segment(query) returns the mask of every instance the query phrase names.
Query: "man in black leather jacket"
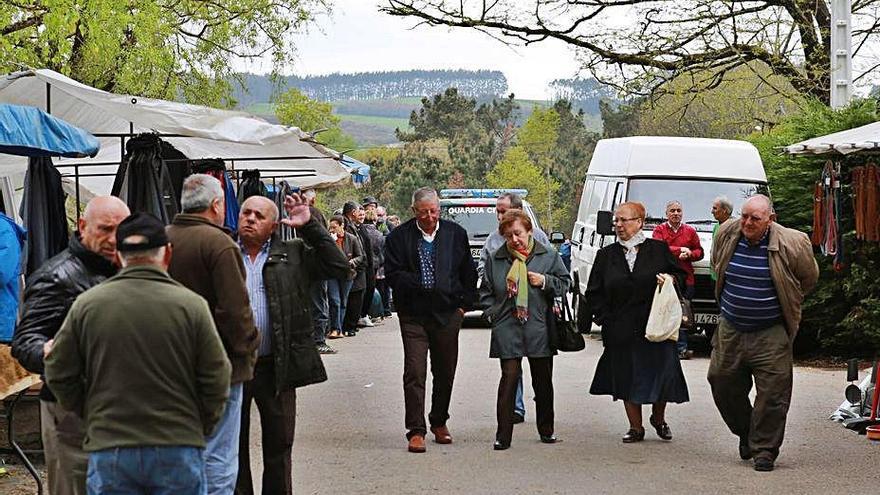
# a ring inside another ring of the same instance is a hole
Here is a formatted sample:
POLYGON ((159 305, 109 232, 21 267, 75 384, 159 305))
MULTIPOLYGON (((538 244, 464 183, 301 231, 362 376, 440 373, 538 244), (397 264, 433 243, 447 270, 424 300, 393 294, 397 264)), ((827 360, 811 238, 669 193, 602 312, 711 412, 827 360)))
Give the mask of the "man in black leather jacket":
MULTIPOLYGON (((12 355, 30 372, 44 374, 44 359, 51 351, 53 340, 77 296, 115 274, 117 270, 113 263, 116 253, 116 229, 119 223, 130 214, 129 208, 118 197, 95 197, 89 202, 78 225, 78 233, 71 238, 67 249, 47 261, 27 278, 19 322, 12 341, 12 355)), ((45 382, 41 394, 41 429, 50 491, 53 495, 86 494, 85 482, 88 456, 82 450, 83 429, 79 414, 61 409, 45 382)))

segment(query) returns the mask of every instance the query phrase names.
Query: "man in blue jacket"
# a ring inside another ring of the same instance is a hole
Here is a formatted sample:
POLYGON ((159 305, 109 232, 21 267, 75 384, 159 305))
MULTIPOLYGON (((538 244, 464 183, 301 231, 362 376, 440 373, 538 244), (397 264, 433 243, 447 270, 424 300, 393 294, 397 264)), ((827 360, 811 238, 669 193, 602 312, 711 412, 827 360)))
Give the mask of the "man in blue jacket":
POLYGON ((433 189, 425 187, 414 191, 412 198, 412 210, 415 217, 395 229, 388 235, 385 245, 385 276, 395 295, 395 307, 398 312, 404 349, 404 377, 405 421, 410 452, 424 452, 427 430, 424 416, 427 358, 430 351, 433 378, 432 403, 429 419, 436 444, 450 444, 452 438, 446 425, 458 355, 458 335, 465 311, 474 307, 477 298, 476 289, 477 273, 470 251, 467 232, 458 224, 440 219, 439 197, 433 189))
POLYGON ((0 342, 7 342, 11 340, 15 326, 18 304, 20 268, 22 248, 26 237, 25 231, 10 218, 0 212, 0 342))

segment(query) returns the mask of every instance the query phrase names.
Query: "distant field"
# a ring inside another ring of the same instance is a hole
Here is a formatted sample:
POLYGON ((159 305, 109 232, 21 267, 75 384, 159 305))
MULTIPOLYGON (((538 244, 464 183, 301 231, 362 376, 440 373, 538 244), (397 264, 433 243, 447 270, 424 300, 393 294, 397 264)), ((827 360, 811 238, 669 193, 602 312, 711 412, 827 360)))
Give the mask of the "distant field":
POLYGON ((368 115, 360 115, 338 114, 339 117, 344 121, 348 121, 385 127, 392 129, 398 128, 405 129, 409 127, 409 120, 404 118, 385 117, 368 115))
POLYGON ((256 103, 249 106, 243 109, 246 112, 258 115, 275 115, 274 107, 271 103, 265 102, 263 103, 256 103))

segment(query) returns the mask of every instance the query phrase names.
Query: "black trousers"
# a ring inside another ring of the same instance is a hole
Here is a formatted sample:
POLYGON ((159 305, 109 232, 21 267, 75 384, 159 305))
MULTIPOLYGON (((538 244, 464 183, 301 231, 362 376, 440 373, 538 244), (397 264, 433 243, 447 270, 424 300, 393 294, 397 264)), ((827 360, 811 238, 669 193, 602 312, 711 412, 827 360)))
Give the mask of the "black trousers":
POLYGON ((363 294, 361 310, 361 317, 367 316, 371 307, 376 286, 375 272, 371 276, 368 272, 367 284, 363 294))
POLYGON ((377 279, 377 289, 379 290, 382 300, 382 304, 383 310, 386 315, 390 315, 391 311, 390 310, 391 306, 390 305, 391 292, 390 287, 387 283, 385 278, 381 279, 377 279))
POLYGON ((262 494, 267 495, 283 494, 292 495, 292 448, 294 439, 296 408, 296 389, 285 389, 276 394, 274 363, 271 357, 259 357, 255 368, 253 380, 243 383, 243 393, 238 474, 235 495, 250 495, 254 494, 249 452, 250 446, 250 415, 252 399, 256 403, 260 417, 263 460, 262 487, 262 494))
POLYGON ((353 290, 349 291, 345 316, 343 322, 343 331, 357 331, 357 322, 361 316, 360 311, 362 306, 364 290, 353 290))
POLYGON ((427 375, 427 360, 430 353, 431 369, 433 380, 431 404, 431 410, 428 418, 432 427, 445 425, 449 417, 449 407, 457 363, 459 330, 464 317, 456 310, 448 319, 446 325, 442 325, 430 317, 423 318, 400 314, 400 325, 404 351, 404 365, 403 382, 405 406, 405 425, 408 439, 415 435, 426 435, 427 431, 425 419, 425 390, 427 375))
MULTIPOLYGON (((554 434, 554 396, 552 380, 553 357, 539 358, 528 357, 533 387, 535 393, 537 429, 540 436, 549 436, 554 434)), ((495 439, 505 443, 510 443, 513 431, 513 415, 517 387, 522 368, 522 358, 500 360, 502 374, 499 384, 496 411, 498 425, 495 439)))

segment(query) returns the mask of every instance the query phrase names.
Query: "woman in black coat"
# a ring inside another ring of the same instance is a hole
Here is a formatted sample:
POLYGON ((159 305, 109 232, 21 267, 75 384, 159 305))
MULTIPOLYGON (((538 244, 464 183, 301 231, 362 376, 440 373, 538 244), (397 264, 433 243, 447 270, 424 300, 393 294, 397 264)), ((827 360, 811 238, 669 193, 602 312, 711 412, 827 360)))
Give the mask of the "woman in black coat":
POLYGON ((614 223, 618 241, 598 251, 590 274, 585 301, 587 312, 597 324, 601 325, 604 351, 598 363, 590 391, 594 395, 610 395, 616 400, 623 400, 630 428, 622 439, 625 444, 644 440, 645 431, 642 425, 642 404, 652 404, 652 414, 649 421, 661 438, 668 440, 673 438, 665 416, 667 402, 681 403, 689 401, 687 386, 681 368, 675 341, 650 342, 644 336, 655 289, 662 280, 659 274, 671 274, 679 287, 683 287, 685 274, 664 242, 645 238, 642 231, 646 213, 645 208, 641 203, 629 202, 617 206, 614 223))

